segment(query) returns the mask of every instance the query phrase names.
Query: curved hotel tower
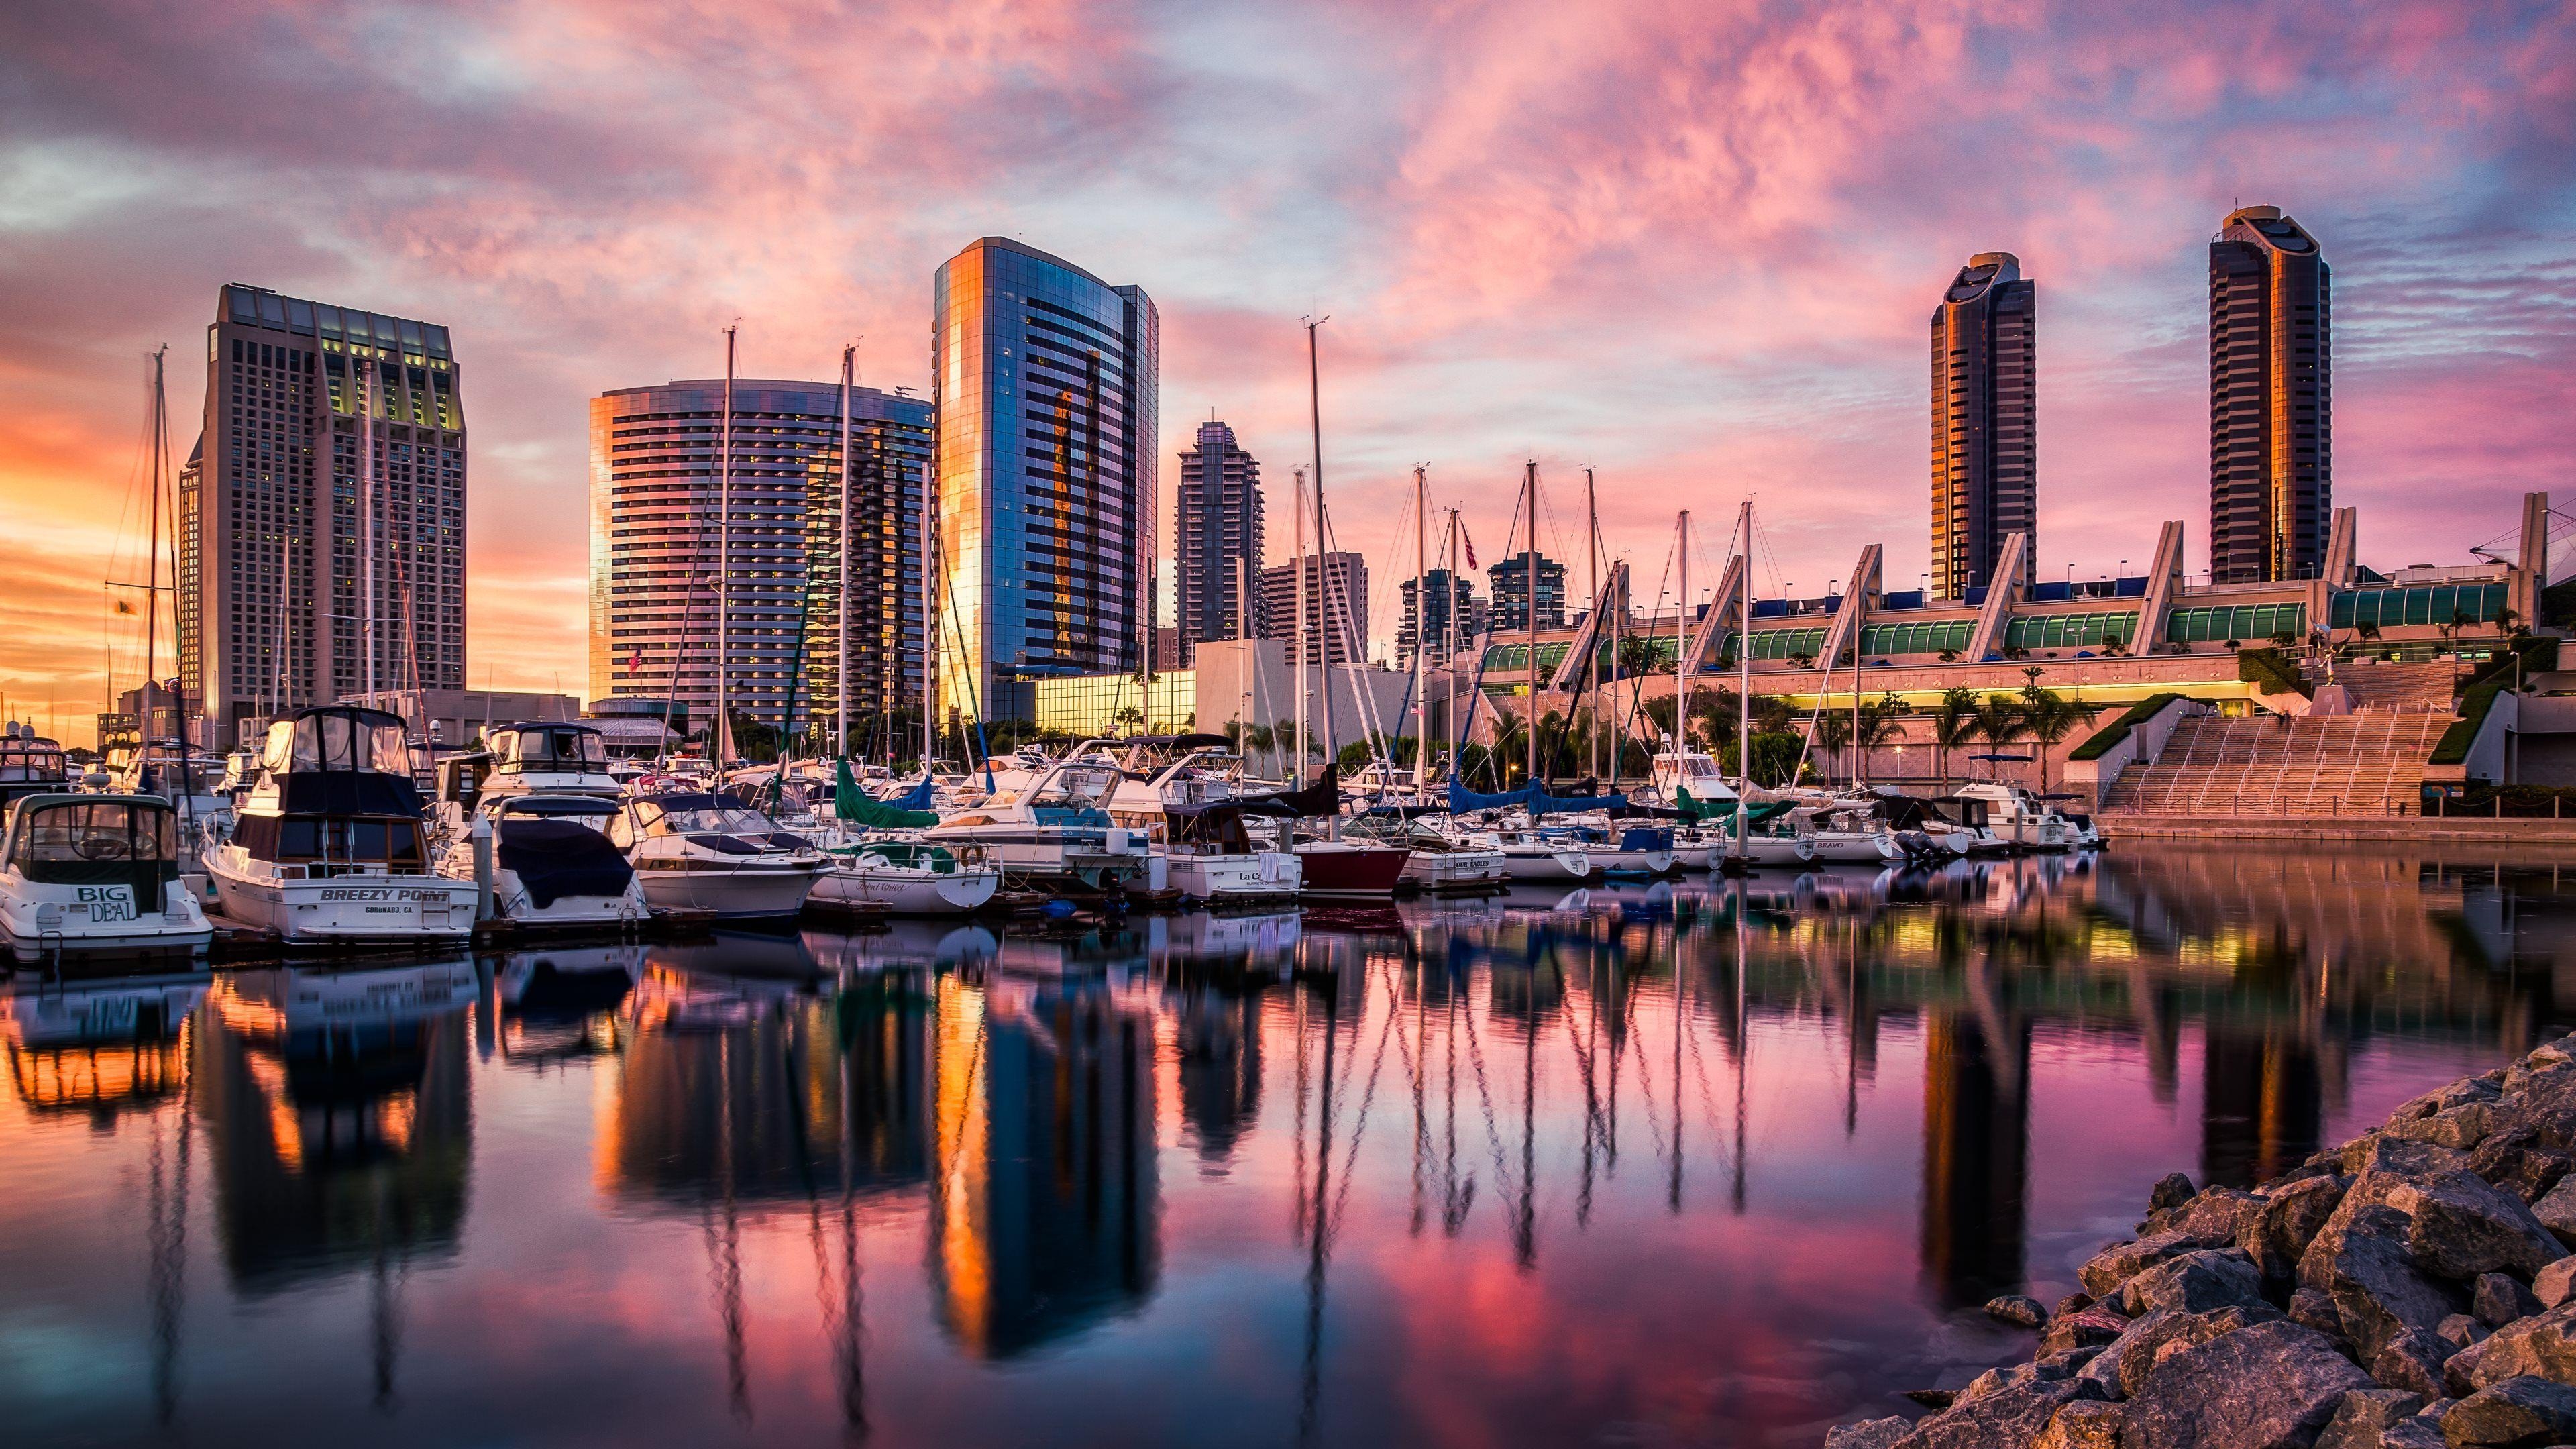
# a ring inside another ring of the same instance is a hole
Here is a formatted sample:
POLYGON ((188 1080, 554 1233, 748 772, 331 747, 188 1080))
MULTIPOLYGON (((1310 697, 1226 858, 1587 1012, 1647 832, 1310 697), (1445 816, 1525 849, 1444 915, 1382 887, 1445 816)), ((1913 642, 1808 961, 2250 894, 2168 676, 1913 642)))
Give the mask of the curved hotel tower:
POLYGON ((1932 582, 1935 598, 1958 600, 1992 582, 2008 535, 2020 532, 2036 543, 2036 283, 2021 277, 2014 254, 1995 252, 1974 255, 1957 274, 1931 318, 1932 518, 1932 582))
MULTIPOLYGON (((729 626, 722 651, 733 712, 772 725, 828 715, 837 703, 842 582, 848 582, 852 718, 917 702, 921 675, 920 479, 931 454, 932 408, 927 401, 862 387, 851 389, 851 474, 847 547, 840 547, 841 428, 837 383, 735 379, 732 433, 729 626), (800 671, 804 682, 789 710, 789 679, 800 671)), ((591 400, 590 696, 671 699, 699 723, 713 720, 719 619, 714 582, 718 567, 724 382, 714 378, 616 390, 591 400)))
POLYGON ((975 240, 940 267, 935 278, 933 372, 938 408, 938 708, 998 718, 1034 718, 1035 678, 1134 670, 1144 667, 1151 624, 1156 523, 1157 312, 1141 288, 1112 286, 1065 261, 1004 238, 975 240))
POLYGON ((2231 212, 2210 248, 2211 562, 2214 583, 2292 580, 2315 577, 2322 566, 2331 516, 2330 270, 2315 239, 2276 206, 2250 206, 2231 212))

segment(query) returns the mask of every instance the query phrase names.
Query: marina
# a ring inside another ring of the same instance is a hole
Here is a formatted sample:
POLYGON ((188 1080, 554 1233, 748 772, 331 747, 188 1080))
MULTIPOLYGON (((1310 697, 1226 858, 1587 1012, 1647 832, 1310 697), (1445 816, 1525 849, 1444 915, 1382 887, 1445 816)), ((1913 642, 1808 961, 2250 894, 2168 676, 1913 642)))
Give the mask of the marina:
POLYGON ((2002 1292, 2054 1298, 2169 1171, 2214 1184, 2264 1180, 2421 1092, 2575 1028, 2576 884, 2546 859, 2428 847, 2224 849, 2149 843, 2107 852, 1961 859, 1933 869, 1825 867, 1383 903, 1061 921, 896 919, 882 925, 187 969, 21 970, 0 996, 1 1331, 83 1344, 78 1372, 51 1356, 0 1355, 0 1409, 32 1443, 366 1436, 374 1441, 1143 1443, 1340 1441, 1645 1439, 1755 1446, 1818 1442, 1828 1424, 1918 1411, 1900 1396, 2026 1356, 2030 1339, 1980 1311, 2002 1292))

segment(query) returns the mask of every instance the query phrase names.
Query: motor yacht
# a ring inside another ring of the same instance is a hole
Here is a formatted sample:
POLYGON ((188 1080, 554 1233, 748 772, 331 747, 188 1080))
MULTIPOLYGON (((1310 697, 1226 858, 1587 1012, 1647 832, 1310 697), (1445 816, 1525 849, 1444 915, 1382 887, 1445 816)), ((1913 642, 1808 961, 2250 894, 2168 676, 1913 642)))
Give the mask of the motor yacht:
POLYGON ((1864 864, 1885 866, 1903 858, 1904 853, 1886 823, 1876 817, 1865 802, 1831 801, 1801 807, 1789 813, 1793 829, 1813 844, 1812 862, 1819 864, 1864 864))
POLYGON ((1166 814, 1168 836, 1166 846, 1170 885, 1185 897, 1213 907, 1268 904, 1295 900, 1305 880, 1302 859, 1293 852, 1269 849, 1255 842, 1245 825, 1242 806, 1222 801, 1194 808, 1177 808, 1166 814))
POLYGON ((971 914, 988 904, 1000 888, 1002 872, 971 847, 961 851, 938 845, 900 839, 868 839, 824 848, 832 865, 817 881, 810 902, 817 906, 883 906, 897 915, 918 916, 971 914))
POLYGON ((1590 880, 1597 871, 1590 852, 1581 841, 1539 830, 1522 820, 1499 823, 1488 832, 1470 831, 1465 838, 1473 845, 1492 850, 1501 856, 1506 878, 1513 882, 1578 883, 1590 880))
POLYGON ((921 842, 954 848, 976 847, 1003 872, 1005 883, 1015 888, 1097 892, 1123 890, 1145 874, 1151 853, 1145 833, 1113 824, 1106 807, 1122 775, 1113 765, 1069 760, 1046 763, 1019 786, 998 788, 977 805, 950 816, 919 834, 921 842))
POLYGON ((1989 813, 1988 826, 2006 849, 2052 851, 2072 848, 2080 842, 2077 828, 2025 786, 1998 781, 1964 783, 1956 792, 1960 798, 1985 802, 1989 813))
POLYGON ((829 868, 829 858, 805 840, 784 830, 732 794, 674 791, 625 799, 608 827, 608 838, 622 850, 640 881, 644 897, 654 908, 712 912, 718 920, 728 922, 790 921, 800 913, 818 878, 829 868))
POLYGON ((270 725, 264 744, 259 779, 242 805, 231 838, 203 849, 200 857, 228 918, 297 941, 381 942, 465 939, 474 925, 477 888, 434 873, 401 719, 391 713, 355 706, 308 707, 270 725))
POLYGON ((33 961, 64 953, 105 954, 204 953, 212 931, 196 900, 180 883, 180 839, 173 805, 157 796, 52 793, 21 796, 9 809, 5 832, 0 830, 0 926, 17 960, 33 961))
POLYGON ((1504 888, 1508 880, 1502 851, 1455 827, 1444 829, 1428 820, 1395 816, 1365 816, 1354 818, 1347 829, 1410 850, 1401 879, 1423 892, 1440 895, 1478 894, 1504 888))
MULTIPOLYGON (((605 832, 620 813, 616 801, 585 794, 506 793, 485 796, 475 804, 475 824, 489 831, 492 855, 492 907, 494 916, 530 928, 640 926, 649 919, 652 910, 631 862, 605 832)), ((457 832, 440 854, 437 873, 452 880, 476 881, 476 828, 457 832)))
POLYGON ((0 737, 0 813, 4 813, 11 802, 32 795, 69 792, 73 787, 64 750, 57 742, 34 734, 30 726, 11 722, 0 737))
POLYGON ((221 788, 230 768, 226 757, 199 750, 175 739, 151 741, 133 752, 122 768, 112 775, 110 789, 118 793, 156 795, 171 801, 179 810, 183 853, 190 842, 186 837, 193 834, 216 839, 227 833, 238 813, 236 797, 221 788))
POLYGON ((479 784, 478 799, 510 794, 585 795, 616 799, 624 790, 612 773, 604 735, 595 725, 558 721, 489 726, 482 733, 484 748, 491 754, 489 772, 479 784))

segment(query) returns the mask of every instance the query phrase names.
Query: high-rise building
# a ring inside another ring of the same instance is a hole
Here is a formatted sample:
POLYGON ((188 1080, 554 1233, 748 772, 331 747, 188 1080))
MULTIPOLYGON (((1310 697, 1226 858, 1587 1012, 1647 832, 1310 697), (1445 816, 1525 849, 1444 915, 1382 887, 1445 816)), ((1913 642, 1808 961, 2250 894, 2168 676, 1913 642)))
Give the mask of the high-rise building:
POLYGON ((465 612, 466 444, 458 365, 445 327, 232 285, 221 288, 208 344, 202 431, 178 480, 180 674, 221 742, 230 743, 238 722, 369 690, 462 688, 466 675, 465 612))
POLYGON ((836 383, 737 379, 734 384, 729 555, 730 599, 718 600, 719 553, 725 548, 722 455, 724 381, 681 381, 601 393, 591 403, 590 697, 674 699, 697 721, 714 719, 721 618, 728 704, 737 714, 773 726, 829 719, 839 702, 842 604, 847 597, 851 720, 919 705, 924 626, 921 533, 923 476, 932 455, 934 414, 928 401, 869 388, 852 388, 849 427, 853 466, 843 539, 840 390, 836 383), (790 719, 789 681, 802 674, 790 719))
POLYGON ((1299 589, 1305 589, 1307 632, 1303 653, 1310 663, 1326 660, 1337 665, 1364 659, 1368 637, 1368 571, 1363 555, 1353 552, 1330 552, 1296 561, 1262 569, 1260 576, 1260 637, 1290 641, 1289 661, 1295 661, 1299 589))
POLYGON ((1264 517, 1258 461, 1240 448, 1233 430, 1220 420, 1201 423, 1195 444, 1181 453, 1176 506, 1176 546, 1181 664, 1191 664, 1198 641, 1256 635, 1241 616, 1253 591, 1248 573, 1262 557, 1264 517))
POLYGON ((1036 677, 1135 670, 1147 662, 1154 593, 1158 316, 1141 288, 1112 286, 1065 261, 1002 237, 974 241, 940 267, 935 278, 933 365, 938 404, 939 642, 939 707, 997 718, 1032 718, 1036 677))
POLYGON ((1433 569, 1422 579, 1407 578, 1400 583, 1403 612, 1397 638, 1398 664, 1411 665, 1419 630, 1425 626, 1417 596, 1426 581, 1428 586, 1428 659, 1435 664, 1445 664, 1454 652, 1465 649, 1472 642, 1474 601, 1472 584, 1466 577, 1448 569, 1433 569))
POLYGON ((2312 578, 2321 565, 2331 514, 2330 270, 2315 239, 2276 206, 2252 206, 2231 211, 2210 250, 2211 563, 2214 583, 2312 578))
POLYGON ((2028 533, 2035 548, 2037 514, 2036 283, 2020 276, 2017 258, 2008 252, 1973 255, 1956 276, 1931 316, 1932 576, 1936 598, 1957 599, 1989 581, 2011 532, 2028 533))
POLYGON ((1567 627, 1566 590, 1567 570, 1564 564, 1526 550, 1489 566, 1489 626, 1495 634, 1530 628, 1531 570, 1535 565, 1537 627, 1544 630, 1567 627))

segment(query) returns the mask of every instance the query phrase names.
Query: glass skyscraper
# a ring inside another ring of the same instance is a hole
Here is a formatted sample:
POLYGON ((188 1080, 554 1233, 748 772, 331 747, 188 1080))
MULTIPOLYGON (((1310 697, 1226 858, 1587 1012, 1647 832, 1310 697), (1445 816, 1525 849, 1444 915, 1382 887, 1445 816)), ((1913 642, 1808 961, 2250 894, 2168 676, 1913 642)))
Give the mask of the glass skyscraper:
POLYGON ((2331 272, 2314 237, 2275 206, 2251 206, 2232 211, 2210 248, 2211 563, 2213 583, 2254 582, 2313 577, 2321 565, 2331 516, 2331 272))
POLYGON ((1254 636, 1242 616, 1258 596, 1258 572, 1263 552, 1264 513, 1258 461, 1240 447, 1231 427, 1212 419, 1199 425, 1195 446, 1180 453, 1175 551, 1178 592, 1179 663, 1189 665, 1199 641, 1254 636))
POLYGON ((1036 677, 1142 669, 1151 631, 1156 523, 1156 400, 1158 321, 1153 303, 1140 288, 1111 286, 1074 265, 1011 240, 986 236, 941 265, 935 279, 933 369, 938 411, 939 705, 942 710, 1024 719, 1032 717, 1036 677))
POLYGON ((1932 584, 1936 599, 1964 600, 1970 588, 1991 583, 2010 533, 2027 533, 2035 558, 2037 517, 2036 290, 2010 252, 1973 255, 1957 274, 1931 318, 1932 584))

